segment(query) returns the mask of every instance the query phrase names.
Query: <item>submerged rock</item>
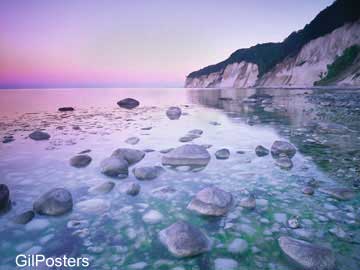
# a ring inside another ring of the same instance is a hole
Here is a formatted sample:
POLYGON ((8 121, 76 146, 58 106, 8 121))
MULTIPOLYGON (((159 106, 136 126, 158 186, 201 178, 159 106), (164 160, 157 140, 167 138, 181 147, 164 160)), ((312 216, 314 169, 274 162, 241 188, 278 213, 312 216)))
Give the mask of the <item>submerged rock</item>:
POLYGON ((167 117, 171 120, 176 120, 180 118, 182 112, 180 108, 178 107, 169 107, 166 112, 167 117))
POLYGON ((72 107, 61 107, 57 109, 59 110, 57 111, 64 112, 74 111, 74 108, 72 107))
POLYGON ((0 211, 8 208, 9 204, 10 204, 10 192, 8 186, 4 184, 0 184, 0 211))
POLYGON ((300 220, 299 216, 294 216, 292 217, 287 221, 288 227, 292 229, 296 229, 300 227, 300 220))
POLYGON ((137 144, 140 140, 138 137, 129 137, 129 138, 125 140, 125 143, 133 145, 137 144))
POLYGON ((116 156, 112 156, 108 158, 107 158, 102 161, 100 165, 101 169, 101 172, 106 175, 112 177, 122 178, 126 178, 128 175, 128 166, 129 166, 128 162, 124 159, 115 157, 116 156))
POLYGON ((269 150, 263 146, 262 145, 258 145, 255 149, 255 152, 258 157, 262 157, 267 155, 269 154, 269 150))
POLYGON ((283 141, 275 141, 272 146, 271 149, 271 153, 273 156, 273 157, 277 158, 282 155, 286 155, 287 157, 292 158, 296 153, 296 148, 291 144, 287 142, 283 141))
POLYGON ((216 216, 220 216, 224 215, 229 211, 233 201, 231 193, 225 191, 216 187, 206 187, 198 192, 194 198, 191 201, 187 207, 187 209, 197 212, 203 215, 216 216))
POLYGON ((123 99, 117 102, 118 106, 122 108, 131 109, 138 107, 140 104, 140 102, 135 99, 131 98, 126 98, 124 99, 123 99))
POLYGON ((103 199, 88 199, 90 200, 81 201, 75 205, 81 211, 91 213, 99 213, 97 214, 103 213, 109 209, 110 207, 110 203, 107 201, 103 199))
POLYGON ((133 169, 133 172, 135 176, 138 180, 152 180, 159 176, 163 170, 163 168, 159 166, 145 166, 143 167, 137 167, 133 169))
POLYGON ((303 241, 288 237, 283 237, 279 238, 278 242, 281 249, 290 259, 304 269, 315 270, 335 270, 335 257, 331 249, 313 244, 303 241))
POLYGON ((302 189, 302 193, 306 194, 307 195, 313 195, 314 193, 314 189, 312 187, 308 186, 307 186, 302 189))
POLYGON ((162 221, 164 217, 163 216, 159 211, 153 210, 149 210, 151 211, 146 212, 142 218, 145 223, 150 224, 156 224, 162 221))
POLYGON ((92 159, 89 155, 83 154, 79 155, 77 155, 71 158, 70 161, 70 165, 74 167, 79 168, 85 167, 89 165, 91 163, 92 159))
POLYGON ((34 217, 35 215, 34 211, 30 210, 22 213, 16 216, 12 219, 13 222, 17 224, 26 224, 31 221, 34 217))
POLYGON ((201 136, 203 133, 204 132, 200 129, 194 129, 192 130, 191 130, 187 133, 189 134, 197 136, 201 136))
POLYGON ((114 182, 108 181, 93 187, 89 188, 89 193, 96 194, 104 194, 108 193, 114 188, 115 184, 114 182))
POLYGON ((282 169, 288 170, 292 168, 293 166, 292 160, 287 156, 283 155, 280 156, 280 157, 275 160, 275 164, 281 168, 282 169))
POLYGON ((217 150, 215 153, 216 158, 219 159, 228 159, 230 156, 230 151, 228 149, 224 148, 223 149, 217 150))
POLYGON ((199 145, 193 144, 186 144, 179 147, 162 156, 162 165, 181 166, 206 166, 210 160, 210 155, 208 151, 203 147, 199 145))
POLYGON ((251 210, 256 208, 256 200, 255 195, 250 193, 246 198, 241 199, 239 205, 244 208, 251 210))
POLYGON ((47 140, 51 137, 50 136, 48 133, 41 131, 35 131, 33 132, 28 136, 32 139, 37 141, 42 140, 47 140))
POLYGON ((347 188, 337 187, 323 187, 325 188, 320 188, 319 191, 326 194, 331 196, 339 200, 349 200, 353 199, 356 195, 356 193, 352 190, 347 188))
POLYGON ((129 165, 132 165, 142 160, 145 156, 145 152, 141 151, 141 150, 126 148, 120 148, 116 150, 115 150, 112 154, 113 157, 117 157, 119 159, 123 159, 127 161, 129 165))
POLYGON ((237 254, 241 254, 247 251, 248 247, 248 245, 247 241, 243 239, 238 238, 236 239, 235 239, 229 244, 227 249, 230 253, 237 254))
POLYGON ((139 184, 134 181, 129 181, 131 182, 124 183, 124 185, 122 187, 124 192, 129 195, 134 196, 138 195, 140 191, 141 188, 139 184))
POLYGON ((33 207, 35 212, 42 215, 57 216, 64 214, 72 210, 73 206, 73 201, 71 193, 67 190, 63 188, 55 188, 42 195, 41 197, 34 202, 33 207))
POLYGON ((238 262, 233 259, 227 258, 216 258, 214 262, 214 270, 235 270, 239 269, 238 266, 238 262))
POLYGON ((159 232, 159 238, 163 245, 164 244, 171 253, 177 257, 186 257, 193 256, 209 251, 211 246, 210 242, 207 236, 199 229, 188 223, 184 221, 178 221, 165 229, 159 232))

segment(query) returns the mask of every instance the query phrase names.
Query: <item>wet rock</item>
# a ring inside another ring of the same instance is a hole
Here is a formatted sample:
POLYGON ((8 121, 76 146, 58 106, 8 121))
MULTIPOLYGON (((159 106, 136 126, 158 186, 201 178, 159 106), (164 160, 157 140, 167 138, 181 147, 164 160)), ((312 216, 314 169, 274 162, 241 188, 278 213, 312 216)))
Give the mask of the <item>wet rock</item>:
POLYGON ((271 149, 271 154, 276 158, 280 157, 281 155, 285 155, 290 158, 292 158, 296 153, 296 148, 291 144, 287 142, 283 141, 275 141, 272 146, 271 149))
POLYGON ((288 227, 292 229, 296 229, 300 227, 300 218, 298 216, 294 216, 292 217, 287 221, 288 227))
POLYGON ((6 144, 7 143, 13 142, 15 140, 13 136, 11 135, 7 136, 4 136, 2 142, 2 143, 6 144))
POLYGON ((28 211, 27 211, 15 216, 12 220, 14 223, 19 224, 26 224, 31 221, 34 217, 35 215, 34 211, 30 211, 32 210, 28 211))
POLYGON ((89 155, 83 154, 81 155, 77 155, 71 158, 70 161, 70 165, 74 167, 79 168, 85 167, 89 165, 91 163, 92 159, 89 155))
POLYGON ((57 109, 59 110, 57 111, 64 112, 74 111, 74 108, 72 107, 61 107, 57 109))
POLYGON ((141 188, 139 184, 134 181, 129 181, 131 182, 124 183, 123 188, 124 192, 129 195, 134 196, 138 195, 140 191, 141 188))
POLYGON ((303 241, 288 237, 283 237, 279 238, 278 242, 281 249, 291 260, 304 269, 315 270, 335 270, 335 257, 331 249, 313 244, 303 241))
POLYGON ((173 148, 169 148, 161 150, 160 149, 160 153, 165 154, 170 152, 175 149, 173 148))
POLYGON ((214 270, 235 270, 239 269, 238 266, 238 262, 233 259, 227 258, 216 258, 214 262, 214 270))
POLYGON ((110 207, 110 203, 107 201, 103 199, 91 199, 87 200, 81 201, 80 202, 76 204, 76 208, 81 211, 89 213, 95 213, 100 214, 106 212, 110 207))
POLYGON ((228 159, 230 155, 230 151, 228 149, 224 148, 223 149, 217 150, 215 153, 216 158, 219 159, 228 159))
POLYGON ((262 145, 258 145, 255 149, 255 152, 258 157, 262 157, 267 155, 269 154, 269 150, 263 146, 262 145))
POLYGON ((128 166, 129 166, 128 162, 124 159, 115 157, 116 156, 110 156, 112 157, 107 158, 102 161, 100 165, 101 169, 101 172, 106 175, 111 177, 122 178, 126 178, 128 175, 128 166))
POLYGON ((89 193, 94 194, 104 194, 108 193, 114 188, 115 184, 113 182, 109 181, 90 188, 88 189, 89 193))
POLYGON ((256 199, 254 195, 250 193, 248 196, 240 200, 239 205, 244 208, 251 210, 256 208, 256 199))
POLYGON ((194 198, 191 201, 187 207, 187 209, 197 212, 203 215, 216 216, 220 216, 224 215, 229 211, 232 204, 233 199, 231 193, 225 191, 216 187, 206 187, 198 192, 194 198))
POLYGON ((216 121, 210 121, 209 124, 211 125, 218 126, 222 124, 216 121))
POLYGON ((180 118, 182 112, 180 108, 178 107, 169 107, 166 112, 167 117, 171 120, 176 120, 180 118))
POLYGON ((9 207, 10 203, 10 192, 8 186, 4 184, 0 184, 0 211, 5 210, 9 207))
POLYGON ((280 156, 280 157, 275 160, 275 164, 282 169, 288 170, 292 168, 293 166, 292 160, 287 156, 283 155, 280 156))
POLYGON ((312 187, 308 186, 307 186, 302 189, 302 193, 308 195, 313 195, 314 193, 314 189, 312 187))
POLYGON ((125 143, 132 145, 138 144, 137 143, 141 140, 137 137, 129 137, 129 138, 125 140, 125 143))
POLYGON ((129 165, 132 165, 142 160, 145 156, 145 152, 141 151, 141 150, 126 148, 120 148, 116 150, 115 150, 112 154, 113 157, 117 157, 119 159, 123 159, 127 161, 129 165))
POLYGON ((137 167, 133 169, 133 173, 135 177, 139 180, 152 180, 159 176, 164 169, 162 167, 158 166, 144 166, 142 167, 137 167))
POLYGON ((235 239, 229 244, 227 249, 230 253, 237 254, 242 254, 248 250, 248 245, 247 241, 243 239, 238 238, 236 239, 235 239))
POLYGON ((55 188, 42 195, 41 197, 34 202, 33 207, 34 211, 39 214, 43 215, 56 216, 62 215, 72 210, 73 206, 73 201, 71 193, 67 190, 63 188, 55 188))
POLYGON ((33 132, 28 136, 32 139, 37 141, 42 140, 47 140, 51 137, 50 136, 48 133, 41 131, 35 131, 33 132))
POLYGON ((163 245, 164 244, 171 253, 177 257, 188 257, 197 255, 206 252, 210 250, 210 242, 208 238, 202 231, 190 224, 184 221, 178 221, 165 229, 159 232, 159 238, 163 245))
POLYGON ((118 106, 122 108, 128 109, 132 109, 138 107, 140 104, 140 102, 135 99, 131 98, 127 98, 123 99, 117 102, 118 106))
POLYGON ((178 140, 181 142, 188 142, 192 141, 196 138, 198 137, 196 136, 187 135, 182 137, 178 140))
POLYGON ((179 147, 162 156, 162 165, 181 166, 206 166, 210 160, 210 155, 208 151, 203 147, 199 145, 193 144, 186 144, 179 147))
POLYGON ((356 195, 356 193, 352 190, 347 188, 337 187, 326 187, 328 188, 323 187, 325 188, 320 188, 319 191, 326 194, 331 196, 339 200, 349 200, 353 199, 356 195))
POLYGON ((159 212, 155 210, 151 210, 144 214, 144 216, 142 218, 145 223, 150 224, 155 224, 160 223, 163 219, 164 218, 162 214, 159 212))
POLYGON ((201 136, 203 133, 204 132, 200 129, 194 129, 192 130, 191 130, 187 133, 189 134, 197 136, 201 136))

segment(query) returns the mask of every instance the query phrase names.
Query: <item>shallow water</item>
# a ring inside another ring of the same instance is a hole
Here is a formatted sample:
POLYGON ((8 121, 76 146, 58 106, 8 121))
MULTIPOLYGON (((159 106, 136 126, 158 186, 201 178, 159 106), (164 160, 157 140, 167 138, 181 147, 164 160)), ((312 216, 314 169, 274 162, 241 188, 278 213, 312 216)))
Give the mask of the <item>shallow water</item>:
POLYGON ((92 259, 90 269, 133 269, 137 266, 144 269, 212 269, 215 258, 233 258, 239 263, 239 269, 293 269, 292 265, 282 256, 277 243, 278 236, 287 235, 331 247, 336 255, 338 269, 360 269, 359 196, 349 201, 338 201, 316 190, 312 197, 300 192, 310 178, 316 179, 320 186, 343 186, 357 190, 360 152, 360 97, 353 91, 250 89, 150 89, 60 89, 54 90, 0 90, 0 136, 14 135, 15 141, 0 145, 0 162, 1 182, 9 185, 13 209, 0 215, 0 269, 14 269, 16 255, 20 253, 42 253, 48 256, 86 256, 92 259), (156 150, 147 153, 144 159, 133 167, 144 165, 161 165, 161 150, 182 145, 179 139, 192 129, 200 129, 205 132, 192 143, 210 144, 211 161, 203 170, 197 171, 190 168, 167 169, 164 174, 152 181, 139 181, 142 191, 134 198, 120 192, 122 183, 135 177, 131 172, 125 181, 108 178, 100 173, 99 163, 119 147, 130 147, 124 142, 128 137, 137 136, 141 141, 132 148, 156 150), (200 256, 184 259, 175 259, 159 242, 157 232, 179 219, 184 219, 202 228, 212 240, 212 251, 200 256), (45 217, 37 215, 28 225, 16 225, 11 222, 13 215, 31 209, 34 200, 52 187, 67 187, 75 198, 73 212, 60 217, 45 217), (215 185, 233 193, 235 204, 224 218, 203 218, 185 208, 195 193, 207 185, 215 185), (269 149, 274 141, 280 139, 292 142, 299 149, 293 160, 294 166, 290 171, 276 167, 272 156, 257 157, 254 150, 257 145, 262 145, 269 149), (85 212, 77 206, 78 202, 99 197, 107 202, 106 210, 94 213, 85 212), (93 159, 88 167, 79 169, 69 166, 69 158, 86 149, 92 150, 89 154, 93 159), (258 200, 255 211, 247 211, 237 205, 244 189, 252 191, 258 200), (241 238, 247 241, 249 249, 241 255, 232 255, 226 248, 234 238, 241 238), (91 195, 87 189, 109 180, 117 184, 110 193, 103 195, 91 195), (141 106, 132 110, 120 109, 115 102, 126 97, 133 97, 141 101, 141 106), (150 210, 157 210, 164 216, 159 224, 146 224, 141 217, 150 210), (47 141, 33 141, 26 136, 36 129, 45 129, 52 137, 47 141), (180 106, 184 113, 179 120, 169 120, 164 113, 169 106, 180 106), (295 214, 301 217, 301 229, 289 229, 285 221, 295 214), (224 147, 232 152, 228 160, 217 160, 214 155, 215 151, 224 147), (342 239, 328 231, 338 226, 347 234, 342 239), (70 228, 66 225, 72 220, 86 221, 81 228, 70 228), (175 191, 163 194, 153 190, 165 186, 172 187, 175 191), (57 107, 74 106, 75 112, 59 113, 57 107), (210 125, 214 120, 221 125, 210 125))

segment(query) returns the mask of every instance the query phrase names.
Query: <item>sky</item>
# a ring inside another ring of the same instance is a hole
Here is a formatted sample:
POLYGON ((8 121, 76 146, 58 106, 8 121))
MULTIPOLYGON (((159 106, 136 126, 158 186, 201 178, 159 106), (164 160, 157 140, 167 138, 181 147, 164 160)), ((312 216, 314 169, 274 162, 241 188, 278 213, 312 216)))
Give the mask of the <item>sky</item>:
POLYGON ((334 0, 220 0, 56 0, 0 0, 0 88, 69 87, 182 87, 187 74, 202 67, 222 61, 237 49, 249 47, 260 43, 281 41, 292 32, 300 29, 309 22, 323 9, 331 4, 334 0))

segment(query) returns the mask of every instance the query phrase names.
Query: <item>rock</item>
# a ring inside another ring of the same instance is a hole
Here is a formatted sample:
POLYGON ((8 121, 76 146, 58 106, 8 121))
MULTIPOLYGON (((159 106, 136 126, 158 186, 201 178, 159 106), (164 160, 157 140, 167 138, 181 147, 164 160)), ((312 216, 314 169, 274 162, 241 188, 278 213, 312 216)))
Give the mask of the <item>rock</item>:
POLYGON ((0 211, 5 210, 9 207, 10 203, 10 192, 8 186, 4 184, 0 184, 0 211))
POLYGON ((34 211, 39 214, 43 215, 56 216, 62 215, 72 210, 73 206, 73 201, 71 193, 67 190, 63 188, 55 188, 42 195, 41 197, 34 202, 33 207, 34 211))
POLYGON ((128 163, 125 159, 119 158, 115 156, 110 156, 112 157, 107 158, 102 161, 100 165, 101 169, 101 172, 106 175, 111 177, 122 178, 126 178, 128 175, 128 168, 129 164, 128 163))
POLYGON ((294 216, 290 218, 287 222, 289 228, 294 229, 300 228, 300 220, 299 216, 294 216))
POLYGON ((92 187, 88 189, 88 192, 92 194, 104 194, 108 193, 114 188, 115 184, 113 182, 109 181, 108 181, 106 182, 105 182, 96 186, 92 187))
POLYGON ((162 158, 162 165, 181 166, 206 166, 210 160, 210 155, 208 151, 203 147, 199 145, 193 144, 185 144, 173 150, 166 154, 162 158))
POLYGON ((133 169, 133 173, 138 180, 152 180, 159 176, 160 174, 163 170, 163 168, 159 166, 145 166, 143 167, 137 167, 133 169))
POLYGON ((129 137, 129 138, 125 140, 125 143, 132 145, 138 144, 137 143, 141 140, 137 137, 129 137))
POLYGON ((220 216, 224 215, 229 211, 232 204, 233 199, 231 193, 225 191, 221 189, 214 187, 206 187, 198 192, 194 198, 191 201, 187 207, 187 209, 197 212, 203 215, 216 216, 220 216))
POLYGON ((203 133, 203 131, 199 129, 194 129, 192 130, 191 130, 187 133, 189 134, 197 136, 201 136, 203 133))
POLYGON ((304 269, 315 270, 335 270, 335 257, 331 249, 313 244, 305 241, 298 240, 293 238, 281 236, 278 240, 279 245, 284 254, 290 258, 294 262, 304 269))
POLYGON ((247 251, 248 247, 248 245, 247 241, 239 238, 235 239, 229 244, 227 249, 230 253, 237 254, 241 254, 247 251))
POLYGON ((22 213, 16 216, 12 219, 13 222, 17 224, 26 224, 31 221, 34 217, 35 215, 34 211, 30 210, 22 213))
POLYGON ((129 269, 136 270, 140 270, 145 268, 149 265, 145 262, 139 262, 132 264, 128 265, 127 269, 128 268, 129 269))
POLYGON ((72 107, 61 107, 57 109, 59 110, 57 111, 64 112, 74 111, 74 108, 72 107))
POLYGON ((124 192, 129 195, 134 196, 138 195, 140 191, 141 188, 139 184, 134 181, 129 181, 131 182, 124 183, 123 188, 124 192))
POLYGON ((307 186, 302 189, 302 193, 308 195, 313 195, 314 193, 314 189, 312 187, 308 186, 307 186))
POLYGON ((238 266, 238 262, 233 259, 225 258, 216 258, 214 262, 214 270, 235 270, 239 269, 238 266))
POLYGON ((117 102, 118 106, 122 108, 128 109, 132 109, 138 107, 140 104, 140 102, 135 99, 130 98, 127 98, 123 99, 117 102))
POLYGON ((140 161, 144 158, 145 154, 146 153, 140 150, 127 148, 119 148, 112 153, 112 156, 117 157, 117 158, 126 160, 128 162, 129 166, 134 164, 140 161))
POLYGON ((275 164, 281 168, 282 169, 288 170, 292 168, 293 166, 293 164, 291 160, 288 156, 282 155, 280 157, 275 160, 275 164))
POLYGON ((276 222, 286 224, 287 220, 287 215, 284 213, 274 213, 274 218, 276 222))
POLYGON ((161 150, 160 149, 160 153, 165 154, 170 152, 175 149, 173 148, 169 148, 161 150))
POLYGON ((180 118, 182 112, 180 108, 178 107, 169 107, 166 112, 167 117, 171 120, 176 120, 180 118))
POLYGON ((320 188, 319 191, 326 194, 331 196, 339 200, 349 200, 353 199, 356 195, 354 191, 350 189, 346 188, 338 187, 326 187, 328 188, 323 187, 325 188, 320 188))
POLYGON ((81 211, 91 213, 101 214, 107 211, 110 207, 110 203, 107 201, 103 199, 89 199, 87 200, 81 201, 76 204, 77 209, 78 209, 81 211))
POLYGON ((184 221, 179 221, 162 230, 159 233, 159 238, 163 245, 164 244, 171 253, 177 257, 188 257, 193 256, 209 251, 211 246, 210 242, 208 238, 202 231, 190 224, 184 221))
POLYGON ((151 210, 144 214, 144 216, 142 218, 145 223, 150 224, 155 224, 160 223, 163 219, 164 218, 162 214, 159 212, 155 210, 151 210))
POLYGON ((181 142, 189 142, 195 139, 196 138, 198 137, 195 136, 187 135, 182 137, 178 140, 181 142))
POLYGON ((219 159, 228 159, 230 155, 230 151, 228 149, 224 148, 223 149, 217 150, 215 153, 216 158, 219 159))
POLYGON ((159 198, 167 198, 171 197, 176 194, 176 189, 170 186, 161 186, 152 190, 151 191, 152 195, 159 198))
POLYGON ((15 140, 13 136, 11 135, 9 136, 4 136, 2 142, 2 143, 6 144, 7 143, 13 142, 15 140))
POLYGON ((253 194, 249 194, 246 198, 241 199, 240 203, 239 204, 241 207, 251 210, 256 208, 256 199, 254 195, 253 194))
POLYGON ((329 229, 329 232, 337 237, 341 239, 346 239, 347 237, 347 235, 345 231, 339 226, 335 226, 335 227, 329 229))
POLYGON ((33 132, 28 136, 32 139, 37 141, 42 140, 47 140, 51 137, 50 136, 48 133, 41 131, 35 131, 33 132))
POLYGON ((261 145, 259 145, 255 148, 255 152, 258 157, 262 157, 267 155, 269 154, 269 150, 261 145))
POLYGON ((92 160, 92 159, 89 155, 83 154, 81 155, 77 155, 71 158, 70 161, 70 165, 77 168, 80 168, 88 166, 92 160))
POLYGON ((210 121, 209 124, 211 125, 218 126, 222 124, 216 121, 210 121))
POLYGON ((283 141, 275 141, 272 146, 271 149, 271 153, 273 157, 278 158, 281 154, 285 155, 289 158, 291 159, 296 153, 296 148, 291 144, 287 142, 283 141))

